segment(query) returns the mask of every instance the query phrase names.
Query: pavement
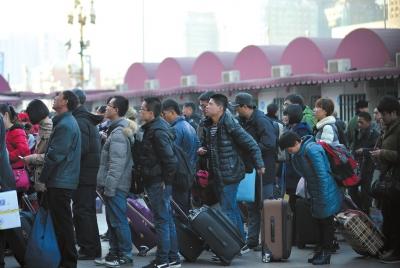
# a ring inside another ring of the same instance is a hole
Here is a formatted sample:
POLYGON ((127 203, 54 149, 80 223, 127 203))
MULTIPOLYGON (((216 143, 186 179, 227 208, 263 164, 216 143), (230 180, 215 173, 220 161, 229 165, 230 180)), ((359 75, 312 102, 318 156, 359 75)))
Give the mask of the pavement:
MULTIPOLYGON (((273 267, 286 268, 293 267, 298 268, 309 267, 313 267, 313 265, 307 263, 307 259, 312 252, 312 248, 300 249, 293 247, 289 260, 280 262, 264 263, 261 260, 261 253, 252 251, 234 259, 230 266, 234 268, 239 267, 257 268, 266 267, 275 268, 273 267)), ((373 268, 379 267, 392 268, 400 268, 400 264, 384 264, 373 258, 363 257, 354 252, 348 244, 341 240, 340 244, 340 248, 336 254, 332 255, 330 265, 321 267, 373 268)), ((182 267, 210 268, 211 267, 221 267, 221 265, 211 261, 212 253, 205 251, 195 263, 182 262, 182 267)), ((124 267, 141 267, 147 264, 155 258, 155 250, 152 250, 144 257, 135 256, 133 266, 121 266, 124 267)), ((104 233, 106 231, 107 227, 104 214, 97 214, 100 233, 104 233)), ((19 266, 13 257, 6 257, 5 262, 7 268, 15 268, 19 266)), ((78 261, 78 268, 99 267, 94 265, 93 261, 78 261)), ((108 242, 102 242, 103 256, 108 252, 108 242)), ((137 253, 135 246, 133 251, 137 253)))

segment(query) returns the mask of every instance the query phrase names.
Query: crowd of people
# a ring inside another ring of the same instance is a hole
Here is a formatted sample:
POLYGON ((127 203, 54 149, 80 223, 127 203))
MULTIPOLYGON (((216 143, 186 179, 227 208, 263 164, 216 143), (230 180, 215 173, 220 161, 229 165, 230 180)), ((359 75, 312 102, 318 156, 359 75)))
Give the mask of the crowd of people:
MULTIPOLYGON (((128 99, 119 95, 109 98, 104 106, 98 107, 93 114, 85 108, 86 97, 84 91, 76 89, 60 92, 53 100, 53 115, 43 102, 36 99, 30 102, 23 112, 17 113, 12 105, 0 104, 0 181, 1 191, 17 189, 20 198, 23 192, 37 193, 39 203, 50 211, 61 255, 60 267, 69 268, 77 267, 77 260, 94 260, 95 264, 110 267, 133 264, 131 229, 126 215, 128 195, 139 188, 146 194, 154 219, 155 230, 158 238, 155 259, 143 268, 181 267, 177 234, 174 221, 174 209, 171 205, 172 198, 187 215, 193 207, 217 204, 239 231, 246 244, 241 253, 251 250, 260 251, 261 200, 288 197, 294 217, 303 217, 296 213, 296 201, 300 198, 296 192, 300 180, 304 180, 305 190, 311 203, 312 217, 316 219, 319 228, 317 245, 309 262, 315 265, 328 264, 336 245, 334 217, 343 207, 344 196, 349 195, 359 209, 368 214, 371 208, 381 209, 383 219, 383 232, 387 240, 379 258, 384 262, 400 262, 400 216, 396 213, 400 207, 400 104, 394 96, 384 96, 376 107, 369 107, 366 99, 356 102, 355 115, 347 125, 336 116, 334 102, 328 98, 320 98, 315 102, 313 110, 305 104, 302 96, 295 94, 287 96, 282 107, 270 103, 265 114, 257 108, 254 97, 248 93, 238 93, 230 104, 226 95, 206 91, 198 97, 198 104, 185 103, 182 110, 176 100, 150 97, 144 99, 137 114, 129 105, 128 99), (333 145, 341 144, 350 150, 359 165, 360 185, 344 188, 336 183, 331 171, 330 163, 320 141, 333 145), (178 146, 187 154, 191 168, 196 174, 191 189, 183 190, 174 184, 178 162, 173 146, 178 146), (108 230, 109 252, 103 258, 96 216, 96 195, 104 200, 108 230), (236 199, 240 181, 252 170, 256 171, 255 200, 240 207, 236 199), (27 189, 15 183, 13 172, 24 169, 29 174, 31 185, 27 189), (246 229, 241 208, 248 212, 246 229), (280 121, 277 115, 280 109, 283 115, 280 121), (374 108, 373 116, 368 112, 374 108)), ((0 232, 0 267, 4 267, 5 230, 0 232)), ((293 225, 293 244, 299 230, 293 225)))

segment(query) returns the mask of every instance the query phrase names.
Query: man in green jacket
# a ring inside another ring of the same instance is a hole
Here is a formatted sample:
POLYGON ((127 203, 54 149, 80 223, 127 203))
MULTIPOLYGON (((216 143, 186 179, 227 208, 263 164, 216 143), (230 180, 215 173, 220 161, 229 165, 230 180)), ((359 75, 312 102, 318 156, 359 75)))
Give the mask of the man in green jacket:
POLYGON ((72 194, 77 189, 79 180, 81 153, 81 133, 77 122, 72 115, 72 111, 75 110, 78 104, 78 97, 71 91, 67 90, 60 93, 54 98, 53 108, 56 112, 56 116, 53 119, 53 131, 50 137, 47 150, 45 154, 44 164, 42 172, 39 178, 40 182, 45 183, 47 190, 46 196, 49 210, 50 210, 61 255, 60 267, 73 268, 77 268, 77 251, 75 246, 73 225, 71 207, 72 194))
POLYGON ((287 106, 291 104, 297 104, 301 106, 303 110, 303 114, 302 121, 300 122, 304 122, 309 125, 311 129, 314 129, 316 123, 312 109, 308 106, 304 104, 304 100, 302 96, 297 94, 291 94, 286 97, 284 101, 283 107, 285 110, 287 106))

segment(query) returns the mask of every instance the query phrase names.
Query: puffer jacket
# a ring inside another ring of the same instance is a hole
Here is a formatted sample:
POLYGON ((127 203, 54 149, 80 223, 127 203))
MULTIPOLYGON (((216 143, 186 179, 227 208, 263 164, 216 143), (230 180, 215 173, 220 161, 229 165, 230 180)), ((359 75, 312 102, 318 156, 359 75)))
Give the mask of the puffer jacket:
POLYGON ((29 148, 27 136, 25 131, 22 126, 18 124, 14 124, 11 128, 7 130, 6 135, 6 139, 7 149, 9 154, 9 158, 11 165, 13 169, 17 169, 24 168, 24 163, 18 156, 24 157, 30 154, 30 150, 29 148))
POLYGON ((131 143, 133 138, 134 130, 130 128, 128 120, 121 118, 113 121, 108 129, 108 136, 102 149, 99 169, 97 175, 97 186, 104 189, 104 194, 109 197, 115 196, 117 190, 128 193, 131 185, 133 161, 131 151, 131 143))
POLYGON ((81 136, 78 124, 70 111, 56 116, 53 119, 53 131, 51 135, 45 155, 43 170, 38 181, 45 183, 48 188, 57 188, 74 190, 77 188, 79 180, 81 146, 81 136))
MULTIPOLYGON (((284 164, 285 166, 285 172, 284 172, 286 184, 287 192, 293 195, 296 191, 297 185, 301 177, 292 166, 292 163, 289 158, 284 164)), ((289 127, 287 130, 293 131, 299 135, 301 137, 307 136, 308 135, 312 135, 312 132, 308 124, 304 122, 300 122, 289 127)))
POLYGON ((236 120, 231 113, 225 112, 218 122, 216 136, 211 138, 211 131, 212 123, 211 119, 206 120, 205 125, 204 138, 202 138, 203 146, 207 148, 207 155, 211 167, 211 171, 214 178, 221 186, 240 182, 245 177, 245 166, 240 154, 245 154, 250 155, 254 167, 257 169, 264 167, 264 163, 261 155, 261 151, 257 143, 250 134, 245 131, 236 120))
POLYGON ((335 124, 336 120, 334 116, 328 116, 324 118, 317 122, 316 127, 317 131, 315 137, 317 141, 323 141, 329 144, 339 144, 338 132, 337 128, 335 124))
POLYGON ((160 117, 157 117, 152 121, 141 126, 142 140, 135 143, 135 171, 138 176, 142 178, 145 185, 146 186, 157 183, 164 182, 171 185, 174 179, 177 167, 177 159, 174 154, 172 146, 174 135, 172 130, 168 123, 160 117))
POLYGON ((95 186, 100 160, 101 147, 100 142, 100 136, 98 130, 96 126, 103 120, 102 116, 91 114, 84 106, 80 106, 72 112, 73 115, 78 123, 81 133, 81 164, 79 181, 79 185, 95 186))
POLYGON ((1 185, 0 191, 2 191, 15 190, 16 188, 15 182, 11 167, 9 160, 9 157, 7 152, 5 139, 6 133, 5 127, 4 126, 3 117, 0 113, 0 168, 0 187, 1 185))
MULTIPOLYGON (((238 119, 241 125, 254 139, 258 144, 262 154, 262 156, 266 170, 263 179, 263 184, 272 183, 275 181, 276 171, 275 169, 277 144, 277 137, 275 129, 272 120, 264 115, 264 113, 257 109, 253 111, 253 112, 249 120, 242 118, 238 119)), ((245 154, 242 156, 247 168, 249 162, 253 162, 250 154, 245 154)))
POLYGON ((183 116, 178 116, 171 124, 174 130, 175 137, 174 141, 176 145, 180 146, 183 150, 190 158, 190 162, 193 168, 195 168, 197 159, 197 150, 199 147, 200 143, 195 130, 185 119, 183 116))
POLYGON ((53 123, 50 118, 47 117, 39 122, 39 129, 38 134, 36 138, 36 143, 34 153, 25 157, 25 161, 30 167, 34 169, 34 182, 37 183, 42 171, 43 167, 45 154, 52 131, 53 123))
POLYGON ((300 175, 305 178, 306 186, 311 198, 312 215, 316 218, 326 218, 335 214, 340 210, 343 198, 339 188, 336 183, 332 175, 328 159, 323 148, 318 144, 317 144, 312 136, 303 136, 300 151, 291 156, 293 166, 300 175))

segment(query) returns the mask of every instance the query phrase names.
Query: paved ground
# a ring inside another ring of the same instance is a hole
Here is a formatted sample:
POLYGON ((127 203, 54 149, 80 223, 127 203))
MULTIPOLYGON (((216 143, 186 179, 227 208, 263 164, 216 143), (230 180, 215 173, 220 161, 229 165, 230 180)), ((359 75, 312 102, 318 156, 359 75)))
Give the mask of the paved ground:
MULTIPOLYGON (((259 252, 250 252, 241 257, 234 259, 230 267, 247 267, 251 268, 266 267, 280 267, 284 268, 293 267, 299 268, 306 267, 312 267, 314 266, 307 263, 307 259, 312 250, 308 249, 300 250, 295 247, 294 246, 289 260, 285 262, 270 263, 266 264, 261 262, 261 257, 259 252)), ((374 259, 361 257, 354 252, 346 243, 342 242, 341 241, 338 253, 332 256, 330 266, 321 266, 324 267, 336 267, 359 268, 369 268, 384 267, 390 268, 395 267, 399 268, 400 264, 383 264, 374 259)), ((211 253, 207 252, 204 252, 196 263, 183 263, 182 267, 194 267, 198 268, 221 267, 221 266, 211 261, 211 253)), ((133 267, 141 267, 151 261, 154 257, 154 250, 145 257, 141 257, 135 256, 133 267)), ((98 219, 100 231, 102 233, 106 230, 106 226, 104 214, 99 214, 98 219)), ((6 257, 6 267, 13 268, 19 267, 13 257, 6 257)), ((78 268, 96 267, 95 266, 92 261, 78 261, 78 268)), ((107 254, 108 245, 107 243, 103 242, 103 254, 107 254)))

